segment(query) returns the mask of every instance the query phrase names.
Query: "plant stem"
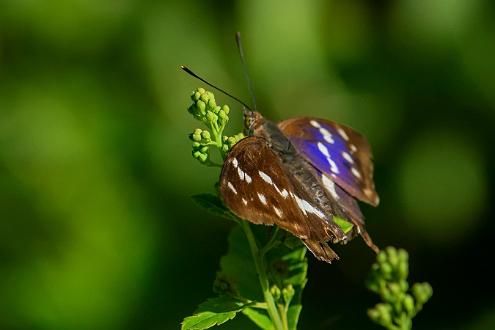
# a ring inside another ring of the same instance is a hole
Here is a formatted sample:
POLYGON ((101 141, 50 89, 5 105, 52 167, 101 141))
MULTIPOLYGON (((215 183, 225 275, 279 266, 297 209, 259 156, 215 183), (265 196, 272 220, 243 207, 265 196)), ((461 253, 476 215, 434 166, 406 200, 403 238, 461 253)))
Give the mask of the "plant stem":
POLYGON ((247 221, 241 221, 241 225, 248 240, 253 257, 259 280, 263 293, 265 301, 267 305, 267 311, 274 326, 276 330, 283 330, 287 329, 283 324, 269 287, 269 283, 265 267, 261 253, 257 245, 252 231, 247 221))
POLYGON ((274 247, 275 244, 277 244, 277 236, 279 231, 279 227, 277 225, 274 229, 273 233, 267 244, 261 249, 261 254, 263 258, 265 254, 274 247))

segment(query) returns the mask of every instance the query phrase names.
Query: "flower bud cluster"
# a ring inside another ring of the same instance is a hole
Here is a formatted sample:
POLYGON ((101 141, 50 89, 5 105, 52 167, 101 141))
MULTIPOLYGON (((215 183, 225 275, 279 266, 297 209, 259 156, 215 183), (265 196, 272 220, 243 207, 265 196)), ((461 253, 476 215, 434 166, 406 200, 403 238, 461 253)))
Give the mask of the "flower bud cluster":
POLYGON ((377 254, 377 262, 373 264, 370 276, 367 285, 370 290, 378 294, 381 298, 383 302, 368 310, 369 317, 375 322, 388 329, 410 329, 412 326, 412 318, 421 310, 423 306, 430 298, 433 292, 431 286, 427 283, 415 283, 410 291, 407 279, 409 271, 408 254, 405 250, 389 247, 377 254))
POLYGON ((230 108, 226 105, 220 106, 216 104, 214 94, 202 88, 199 88, 191 93, 192 105, 188 108, 188 112, 195 118, 205 124, 208 129, 204 130, 199 128, 189 135, 190 140, 192 140, 192 153, 193 157, 202 163, 208 165, 216 165, 210 159, 210 147, 215 147, 220 150, 222 157, 224 158, 233 145, 245 137, 242 133, 229 137, 222 134, 229 120, 229 116, 230 108))

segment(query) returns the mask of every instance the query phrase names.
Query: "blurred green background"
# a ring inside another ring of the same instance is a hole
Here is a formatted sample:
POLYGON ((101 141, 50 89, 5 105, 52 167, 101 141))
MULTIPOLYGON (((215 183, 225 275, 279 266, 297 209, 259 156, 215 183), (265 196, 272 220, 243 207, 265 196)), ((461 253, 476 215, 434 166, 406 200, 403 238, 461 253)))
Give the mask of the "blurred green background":
MULTIPOLYGON (((495 4, 488 0, 310 1, 194 1, 0 0, 0 329, 177 329, 182 318, 192 313, 197 304, 209 296, 220 256, 226 251, 230 222, 207 215, 192 202, 190 195, 212 190, 219 170, 205 168, 191 158, 187 134, 199 126, 186 111, 191 90, 204 85, 177 69, 183 63, 244 99, 249 99, 233 38, 235 30, 241 30, 261 113, 275 120, 301 115, 319 116, 351 125, 366 135, 373 146, 376 166, 376 185, 382 201, 378 208, 363 206, 370 232, 379 246, 394 245, 408 249, 411 255, 412 281, 430 281, 436 293, 416 320, 416 329, 495 329, 495 273, 493 269, 495 160, 495 4)), ((300 329, 375 329, 364 312, 378 300, 362 285, 374 257, 360 239, 336 248, 343 260, 330 266, 310 258, 309 282, 304 294, 300 329)), ((252 325, 240 317, 225 328, 252 329, 252 325)), ((240 113, 232 119, 231 132, 241 130, 240 113)), ((217 100, 236 109, 240 106, 217 93, 217 100)))

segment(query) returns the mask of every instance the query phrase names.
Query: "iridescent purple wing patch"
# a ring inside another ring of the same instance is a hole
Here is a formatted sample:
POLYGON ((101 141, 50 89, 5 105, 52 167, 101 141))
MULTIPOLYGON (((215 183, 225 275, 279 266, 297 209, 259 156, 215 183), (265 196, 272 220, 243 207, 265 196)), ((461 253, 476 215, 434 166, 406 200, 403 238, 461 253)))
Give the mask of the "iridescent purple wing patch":
POLYGON ((328 120, 304 117, 291 119, 281 122, 277 125, 289 139, 300 154, 317 169, 331 178, 334 182, 351 196, 375 206, 379 203, 379 198, 375 190, 373 180, 373 170, 372 157, 369 144, 364 137, 349 127, 328 120))

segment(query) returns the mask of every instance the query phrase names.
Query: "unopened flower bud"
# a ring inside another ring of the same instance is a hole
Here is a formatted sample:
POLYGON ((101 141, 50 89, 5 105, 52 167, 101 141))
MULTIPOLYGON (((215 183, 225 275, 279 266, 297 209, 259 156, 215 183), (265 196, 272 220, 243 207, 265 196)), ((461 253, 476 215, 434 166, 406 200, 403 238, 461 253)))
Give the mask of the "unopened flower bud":
POLYGON ((414 313, 414 309, 415 309, 413 297, 410 295, 406 295, 404 299, 403 300, 403 307, 406 312, 408 315, 412 315, 414 313))

